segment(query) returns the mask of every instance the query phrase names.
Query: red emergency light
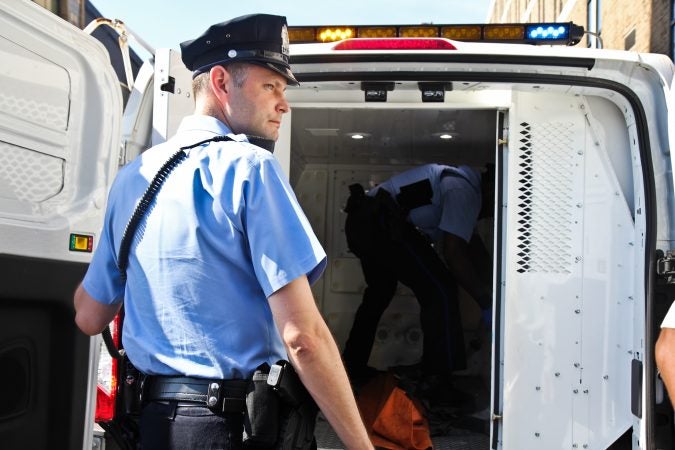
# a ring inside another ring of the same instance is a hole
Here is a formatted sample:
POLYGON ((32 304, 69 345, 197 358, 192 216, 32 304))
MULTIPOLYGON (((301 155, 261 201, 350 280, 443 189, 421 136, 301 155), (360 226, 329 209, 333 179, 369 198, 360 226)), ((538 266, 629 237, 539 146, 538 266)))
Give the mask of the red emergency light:
POLYGON ((340 41, 332 48, 335 50, 456 50, 456 48, 450 41, 440 38, 355 38, 340 41))

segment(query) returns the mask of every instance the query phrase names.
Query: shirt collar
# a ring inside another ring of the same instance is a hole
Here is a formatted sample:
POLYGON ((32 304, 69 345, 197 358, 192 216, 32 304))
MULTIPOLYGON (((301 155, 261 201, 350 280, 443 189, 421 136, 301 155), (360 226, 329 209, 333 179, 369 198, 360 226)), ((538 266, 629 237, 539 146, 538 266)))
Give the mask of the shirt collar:
POLYGON ((177 131, 177 133, 184 134, 191 136, 202 136, 206 135, 207 138, 213 135, 230 135, 235 140, 241 142, 247 141, 245 134, 231 135, 232 131, 221 121, 213 116, 205 115, 191 115, 183 118, 177 131))

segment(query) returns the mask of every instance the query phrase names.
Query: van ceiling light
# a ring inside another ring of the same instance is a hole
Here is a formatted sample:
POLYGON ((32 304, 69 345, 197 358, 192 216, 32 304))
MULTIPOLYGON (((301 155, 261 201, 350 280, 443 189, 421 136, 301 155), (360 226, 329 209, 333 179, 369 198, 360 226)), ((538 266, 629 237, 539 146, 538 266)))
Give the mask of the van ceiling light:
POLYGON ((339 129, 335 128, 305 128, 305 132, 306 131, 313 136, 319 137, 332 136, 338 136, 339 129))
POLYGON ((370 137, 370 135, 369 133, 361 132, 353 132, 351 133, 347 133, 346 135, 355 140, 361 140, 365 138, 370 137))
POLYGON ((443 140, 450 140, 455 138, 459 134, 455 132, 444 131, 440 132, 437 132, 432 134, 433 137, 436 138, 443 140))

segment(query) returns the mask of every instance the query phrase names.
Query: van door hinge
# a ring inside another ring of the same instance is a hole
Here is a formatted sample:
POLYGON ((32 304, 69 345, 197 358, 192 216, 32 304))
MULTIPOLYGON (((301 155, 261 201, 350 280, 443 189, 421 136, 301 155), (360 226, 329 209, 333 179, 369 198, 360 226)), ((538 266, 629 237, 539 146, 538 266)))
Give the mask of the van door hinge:
POLYGON ((675 284, 675 254, 673 250, 669 250, 664 254, 662 250, 657 250, 656 272, 657 276, 666 280, 670 284, 675 284))

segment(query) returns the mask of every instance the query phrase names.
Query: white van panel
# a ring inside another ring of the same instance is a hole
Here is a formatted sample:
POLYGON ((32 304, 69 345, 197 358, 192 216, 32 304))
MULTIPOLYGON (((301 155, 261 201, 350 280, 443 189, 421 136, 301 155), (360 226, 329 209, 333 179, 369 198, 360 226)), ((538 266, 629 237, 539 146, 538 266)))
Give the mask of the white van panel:
MULTIPOLYGON (((581 97, 552 94, 547 98, 523 92, 514 95, 514 105, 510 114, 510 138, 507 162, 509 182, 506 209, 506 243, 503 279, 505 286, 504 296, 503 449, 577 448, 605 449, 633 424, 630 409, 630 371, 632 356, 632 322, 635 293, 635 228, 626 193, 633 192, 619 183, 610 153, 613 149, 592 136, 585 115, 588 106, 581 97)), ((611 109, 613 104, 605 102, 602 108, 611 109)))
POLYGON ((0 245, 5 254, 77 261, 87 261, 90 255, 68 251, 70 231, 95 235, 100 227, 107 189, 117 167, 119 132, 122 98, 118 82, 105 50, 99 42, 32 2, 9 1, 4 3, 0 15, 0 57, 4 63, 0 79, 0 245), (45 231, 35 240, 36 230, 45 231))

